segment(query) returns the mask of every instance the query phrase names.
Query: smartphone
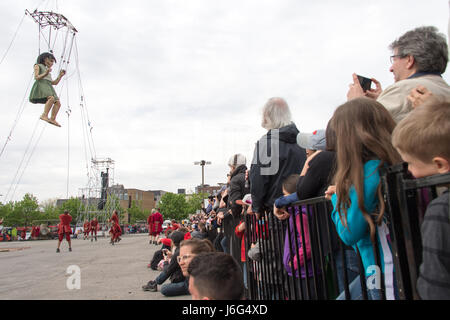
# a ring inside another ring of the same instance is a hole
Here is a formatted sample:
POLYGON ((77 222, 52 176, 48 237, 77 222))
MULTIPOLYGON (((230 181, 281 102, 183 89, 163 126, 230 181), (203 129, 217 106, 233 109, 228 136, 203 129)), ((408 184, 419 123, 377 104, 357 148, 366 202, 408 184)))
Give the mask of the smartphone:
POLYGON ((370 90, 372 81, 371 79, 358 75, 357 75, 359 82, 361 86, 364 91, 370 90))

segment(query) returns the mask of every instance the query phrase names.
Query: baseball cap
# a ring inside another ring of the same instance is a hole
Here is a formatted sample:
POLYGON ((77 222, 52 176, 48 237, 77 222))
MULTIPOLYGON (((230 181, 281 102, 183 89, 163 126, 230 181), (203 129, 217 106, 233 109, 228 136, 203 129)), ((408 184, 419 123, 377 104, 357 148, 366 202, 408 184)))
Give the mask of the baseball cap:
POLYGON ((320 129, 315 131, 311 133, 299 133, 297 136, 297 144, 301 147, 306 149, 315 150, 325 150, 326 147, 325 130, 320 129))

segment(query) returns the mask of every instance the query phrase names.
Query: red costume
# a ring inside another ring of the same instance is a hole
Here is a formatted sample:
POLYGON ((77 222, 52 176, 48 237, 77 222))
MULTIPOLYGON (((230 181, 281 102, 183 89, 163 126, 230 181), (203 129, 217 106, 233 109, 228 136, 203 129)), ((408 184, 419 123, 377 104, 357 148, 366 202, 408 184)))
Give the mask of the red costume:
POLYGON ((95 236, 97 236, 97 232, 99 228, 98 221, 95 219, 90 222, 90 228, 91 234, 92 236, 95 232, 95 236))
POLYGON ((119 220, 118 216, 115 211, 109 220, 112 222, 112 226, 110 230, 113 236, 112 239, 113 241, 117 239, 122 233, 122 232, 121 228, 119 224, 119 220))
POLYGON ((152 235, 153 225, 153 223, 152 214, 150 214, 147 219, 148 228, 149 232, 149 235, 152 235))
POLYGON ((180 229, 180 225, 178 224, 174 221, 172 221, 172 230, 174 230, 174 231, 178 229, 179 227, 180 229))
POLYGON ((157 210, 151 217, 152 226, 150 235, 157 236, 162 232, 163 217, 162 216, 157 210))
POLYGON ((84 235, 87 237, 88 236, 91 229, 91 225, 89 221, 88 221, 84 223, 83 228, 84 235))
POLYGON ((59 241, 62 241, 64 237, 64 233, 66 236, 66 240, 69 241, 70 241, 70 234, 72 234, 72 229, 71 231, 70 223, 72 220, 72 218, 70 214, 62 214, 59 216, 60 222, 58 225, 58 231, 59 241))

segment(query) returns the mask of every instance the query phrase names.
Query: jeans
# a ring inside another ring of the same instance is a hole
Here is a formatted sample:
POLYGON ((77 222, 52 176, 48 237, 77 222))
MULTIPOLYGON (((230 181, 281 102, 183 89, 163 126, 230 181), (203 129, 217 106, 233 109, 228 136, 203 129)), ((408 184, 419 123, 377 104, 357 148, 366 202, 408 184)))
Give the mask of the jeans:
POLYGON ((245 288, 248 289, 247 280, 247 267, 246 262, 241 262, 242 266, 243 278, 245 288))
POLYGON ((163 284, 169 277, 163 270, 157 277, 155 280, 155 282, 159 285, 163 284))
POLYGON ((228 237, 226 236, 224 236, 221 241, 221 245, 224 251, 224 252, 229 254, 230 252, 228 246, 228 237))
MULTIPOLYGON (((351 250, 344 250, 345 258, 346 259, 347 275, 349 286, 355 278, 359 276, 359 266, 358 257, 355 251, 351 250)), ((338 284, 338 288, 339 292, 344 292, 344 281, 343 262, 340 250, 334 253, 334 258, 336 262, 337 276, 338 284)))
MULTIPOLYGON (((360 276, 356 277, 349 286, 350 296, 351 300, 362 300, 363 298, 362 294, 362 290, 360 282, 360 276)), ((367 292, 367 296, 369 300, 382 300, 382 291, 379 289, 368 289, 367 292)), ((394 294, 396 301, 398 298, 398 290, 397 285, 395 280, 394 283, 394 294)), ((338 300, 345 300, 345 292, 341 292, 341 294, 335 299, 338 300)), ((395 278, 395 273, 394 275, 394 280, 395 278)))
POLYGON ((165 296, 175 296, 186 295, 190 295, 189 288, 189 283, 187 278, 186 280, 181 282, 164 284, 161 288, 160 292, 165 296))
MULTIPOLYGON (((350 295, 350 299, 353 300, 361 300, 363 299, 362 290, 360 282, 360 276, 358 275, 351 283, 349 286, 350 295)), ((369 300, 381 300, 382 298, 381 290, 379 289, 368 289, 367 292, 367 296, 369 300)), ((345 292, 341 292, 341 294, 335 299, 338 300, 345 300, 345 292)))

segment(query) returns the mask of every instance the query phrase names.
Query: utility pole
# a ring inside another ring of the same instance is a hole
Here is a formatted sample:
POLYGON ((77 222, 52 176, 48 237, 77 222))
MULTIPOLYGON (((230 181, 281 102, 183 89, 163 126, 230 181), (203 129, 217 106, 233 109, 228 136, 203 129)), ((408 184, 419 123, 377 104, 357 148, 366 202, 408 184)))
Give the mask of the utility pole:
POLYGON ((198 162, 194 162, 194 165, 200 165, 202 168, 202 182, 201 186, 203 190, 204 184, 204 167, 205 165, 209 165, 212 163, 209 161, 202 160, 198 162))

